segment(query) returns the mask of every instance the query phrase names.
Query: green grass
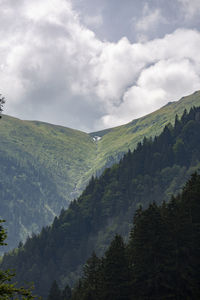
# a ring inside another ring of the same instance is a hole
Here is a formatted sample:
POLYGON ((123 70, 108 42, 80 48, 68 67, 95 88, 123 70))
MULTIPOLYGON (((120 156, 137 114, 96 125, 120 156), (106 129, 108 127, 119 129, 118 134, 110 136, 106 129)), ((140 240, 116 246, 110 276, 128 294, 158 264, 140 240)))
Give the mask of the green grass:
POLYGON ((0 133, 1 143, 1 150, 5 151, 10 156, 19 160, 23 159, 27 155, 33 159, 31 160, 38 162, 46 168, 54 179, 59 188, 60 193, 69 201, 71 193, 78 195, 80 191, 76 189, 76 185, 81 186, 79 183, 82 177, 92 166, 92 162, 94 158, 96 146, 89 135, 80 131, 67 128, 61 126, 57 126, 45 123, 39 122, 22 121, 18 119, 6 116, 4 116, 1 121, 0 133))

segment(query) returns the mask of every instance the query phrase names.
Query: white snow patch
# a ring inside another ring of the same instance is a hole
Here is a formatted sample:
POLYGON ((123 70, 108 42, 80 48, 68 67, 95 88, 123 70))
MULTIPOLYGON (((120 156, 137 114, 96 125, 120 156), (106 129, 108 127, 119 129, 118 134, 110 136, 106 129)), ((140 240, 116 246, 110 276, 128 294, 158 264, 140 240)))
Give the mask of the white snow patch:
POLYGON ((94 136, 93 139, 93 141, 97 142, 102 139, 100 138, 102 137, 96 136, 94 136))

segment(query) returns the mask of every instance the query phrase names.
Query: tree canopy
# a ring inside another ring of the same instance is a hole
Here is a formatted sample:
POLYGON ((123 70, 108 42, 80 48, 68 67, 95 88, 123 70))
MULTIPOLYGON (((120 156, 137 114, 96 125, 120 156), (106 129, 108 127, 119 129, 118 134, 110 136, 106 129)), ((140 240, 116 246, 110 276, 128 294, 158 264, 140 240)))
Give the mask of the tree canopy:
POLYGON ((120 236, 116 235, 105 254, 102 258, 99 258, 93 253, 86 264, 83 270, 83 276, 73 291, 71 300, 109 300, 141 300, 145 299, 154 300, 180 299, 184 300, 193 299, 200 299, 200 285, 199 281, 200 275, 200 233, 199 229, 200 203, 200 175, 194 173, 184 188, 181 194, 171 198, 171 201, 167 204, 164 202, 159 206, 155 203, 150 204, 146 210, 139 208, 135 215, 133 227, 127 245, 120 236))

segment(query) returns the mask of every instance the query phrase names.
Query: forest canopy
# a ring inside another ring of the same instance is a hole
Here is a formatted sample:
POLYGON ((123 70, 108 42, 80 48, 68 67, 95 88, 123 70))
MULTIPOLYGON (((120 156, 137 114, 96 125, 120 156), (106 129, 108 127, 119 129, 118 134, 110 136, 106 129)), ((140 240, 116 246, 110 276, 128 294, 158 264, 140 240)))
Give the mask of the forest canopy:
POLYGON ((108 300, 129 300, 147 299, 151 300, 170 299, 200 299, 200 284, 199 280, 200 276, 200 208, 200 175, 194 173, 183 189, 183 192, 177 196, 172 198, 168 204, 164 203, 159 206, 154 203, 150 204, 146 210, 138 209, 135 214, 133 227, 131 231, 128 243, 124 243, 123 239, 120 235, 116 235, 102 258, 98 258, 94 252, 83 268, 83 275, 73 290, 72 297, 66 300, 108 300))

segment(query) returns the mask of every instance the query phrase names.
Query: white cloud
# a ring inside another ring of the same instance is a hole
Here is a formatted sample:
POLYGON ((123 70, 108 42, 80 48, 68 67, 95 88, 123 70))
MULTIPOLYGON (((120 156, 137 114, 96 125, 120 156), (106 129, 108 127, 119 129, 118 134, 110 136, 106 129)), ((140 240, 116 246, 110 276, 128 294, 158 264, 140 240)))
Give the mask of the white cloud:
POLYGON ((184 95, 187 95, 200 88, 200 73, 196 72, 192 62, 186 59, 180 61, 170 60, 162 60, 142 71, 136 84, 127 90, 123 97, 123 101, 119 107, 113 107, 113 113, 103 117, 103 122, 108 126, 109 124, 116 125, 116 123, 123 124, 134 118, 140 117, 140 116, 151 112, 164 105, 169 101, 178 100, 184 95))
POLYGON ((200 89, 200 55, 197 48, 200 47, 200 34, 194 31, 179 30, 161 39, 156 40, 143 44, 137 44, 131 47, 135 62, 139 57, 144 65, 139 71, 139 74, 131 74, 131 70, 134 68, 134 61, 129 60, 129 65, 130 71, 126 73, 130 74, 132 79, 135 78, 135 81, 133 85, 127 89, 127 91, 119 95, 122 99, 121 103, 117 106, 113 104, 110 108, 110 113, 109 113, 102 117, 101 121, 104 123, 105 127, 114 126, 117 124, 123 124, 135 118, 153 111, 167 103, 169 101, 178 100, 183 96, 191 93, 196 90, 200 89), (140 51, 134 53, 133 49, 138 46, 140 51), (190 40, 190 43, 185 42, 190 40))
POLYGON ((182 96, 200 88, 200 32, 193 30, 178 30, 161 39, 157 39, 144 43, 131 44, 129 40, 125 37, 114 43, 99 40, 92 31, 82 25, 76 12, 74 12, 69 1, 61 0, 45 0, 13 1, 9 0, 2 2, 2 15, 0 21, 0 93, 7 97, 6 112, 26 119, 38 119, 90 131, 112 126, 124 123, 151 111, 171 100, 177 100, 182 96))

